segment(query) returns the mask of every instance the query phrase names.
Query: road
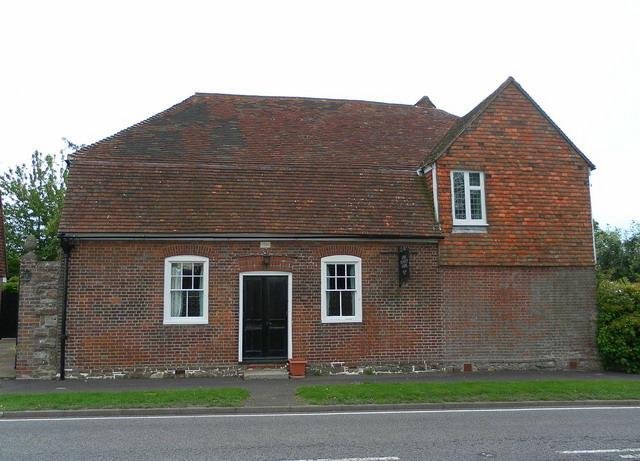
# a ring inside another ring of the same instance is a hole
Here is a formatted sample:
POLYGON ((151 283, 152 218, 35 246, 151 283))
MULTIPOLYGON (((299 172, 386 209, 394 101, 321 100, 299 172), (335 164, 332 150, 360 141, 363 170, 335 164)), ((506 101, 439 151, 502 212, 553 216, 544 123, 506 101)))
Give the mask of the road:
POLYGON ((117 459, 140 460, 198 459, 207 460, 285 460, 346 459, 395 461, 400 460, 448 459, 581 460, 611 460, 640 459, 640 407, 574 408, 570 409, 540 409, 440 410, 362 413, 352 412, 318 414, 173 416, 21 420, 0 419, 0 460, 106 460, 117 459))

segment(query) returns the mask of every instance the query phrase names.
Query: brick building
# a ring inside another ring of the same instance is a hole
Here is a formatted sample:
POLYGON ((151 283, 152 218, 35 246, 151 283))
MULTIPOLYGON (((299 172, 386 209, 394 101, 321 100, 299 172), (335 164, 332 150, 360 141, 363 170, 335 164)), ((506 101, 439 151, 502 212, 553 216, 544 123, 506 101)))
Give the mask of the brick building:
MULTIPOLYGON (((595 345, 595 278, 588 174, 594 166, 511 77, 467 115, 460 118, 436 108, 426 96, 413 106, 359 101, 204 94, 199 93, 157 115, 77 152, 70 161, 68 189, 60 228, 68 269, 63 320, 68 339, 61 346, 65 370, 71 375, 232 374, 249 362, 283 363, 291 357, 307 360, 312 368, 335 370, 367 367, 408 369, 597 368, 595 345)), ((19 374, 29 376, 29 360, 19 364, 19 374)))

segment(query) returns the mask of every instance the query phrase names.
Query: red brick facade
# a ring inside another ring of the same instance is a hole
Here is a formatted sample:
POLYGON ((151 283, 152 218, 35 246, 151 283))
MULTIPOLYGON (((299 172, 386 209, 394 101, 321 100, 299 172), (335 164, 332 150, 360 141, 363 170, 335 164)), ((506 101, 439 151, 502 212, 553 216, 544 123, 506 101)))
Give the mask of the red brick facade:
POLYGON ((463 363, 470 363, 476 368, 547 368, 562 369, 575 367, 584 368, 597 368, 595 337, 596 310, 594 305, 595 293, 595 274, 591 267, 479 267, 441 267, 442 281, 445 348, 443 361, 461 370, 463 363))
POLYGON ((436 243, 412 244, 411 279, 404 287, 398 287, 397 256, 387 253, 397 250, 397 243, 358 243, 346 244, 294 241, 271 241, 269 266, 265 267, 258 242, 222 242, 194 243, 93 241, 80 243, 72 252, 70 270, 67 358, 67 367, 72 373, 109 374, 115 371, 146 374, 151 372, 178 369, 210 371, 218 367, 230 367, 238 365, 239 274, 244 271, 283 271, 292 273, 293 293, 293 355, 319 365, 342 361, 347 366, 370 364, 420 364, 437 367, 441 364, 443 341, 436 243), (209 325, 163 325, 164 257, 187 254, 209 257, 209 325), (347 254, 362 257, 363 323, 323 324, 320 317, 320 261, 322 256, 347 254))
MULTIPOLYGON (((590 164, 516 83, 507 81, 477 112, 435 161, 437 178, 439 221, 444 237, 440 246, 445 347, 444 362, 461 369, 466 362, 475 368, 596 368, 598 363, 595 341, 596 314, 594 257, 589 186, 590 164), (484 173, 487 226, 470 229, 453 225, 451 174, 453 170, 479 171, 484 173)), ((433 171, 424 178, 430 192, 433 185, 433 171)))

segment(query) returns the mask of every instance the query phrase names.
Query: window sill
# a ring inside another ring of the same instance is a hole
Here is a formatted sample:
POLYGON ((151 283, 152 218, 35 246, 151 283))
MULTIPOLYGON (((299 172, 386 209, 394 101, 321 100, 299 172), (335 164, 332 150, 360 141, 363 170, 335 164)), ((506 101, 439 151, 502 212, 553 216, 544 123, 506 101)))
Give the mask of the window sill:
POLYGON ((326 317, 322 318, 322 323, 325 324, 346 323, 362 323, 362 319, 357 317, 351 317, 337 318, 326 317))
POLYGON ((488 233, 488 224, 471 224, 473 225, 468 224, 460 225, 462 224, 457 224, 452 226, 452 234, 479 233, 488 233))
POLYGON ((193 318, 188 320, 178 319, 163 319, 163 325, 203 325, 208 324, 208 318, 193 318))

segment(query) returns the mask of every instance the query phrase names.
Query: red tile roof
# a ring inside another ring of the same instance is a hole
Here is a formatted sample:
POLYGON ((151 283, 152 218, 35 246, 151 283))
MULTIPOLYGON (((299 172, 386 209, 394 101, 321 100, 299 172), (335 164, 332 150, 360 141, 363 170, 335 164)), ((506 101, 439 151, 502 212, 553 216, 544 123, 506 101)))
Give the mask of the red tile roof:
POLYGON ((73 156, 60 229, 63 234, 105 233, 110 234, 295 234, 337 236, 439 236, 434 220, 433 204, 423 178, 416 176, 422 161, 458 118, 431 107, 342 100, 202 94, 198 93, 167 110, 95 144, 84 148, 73 156))

